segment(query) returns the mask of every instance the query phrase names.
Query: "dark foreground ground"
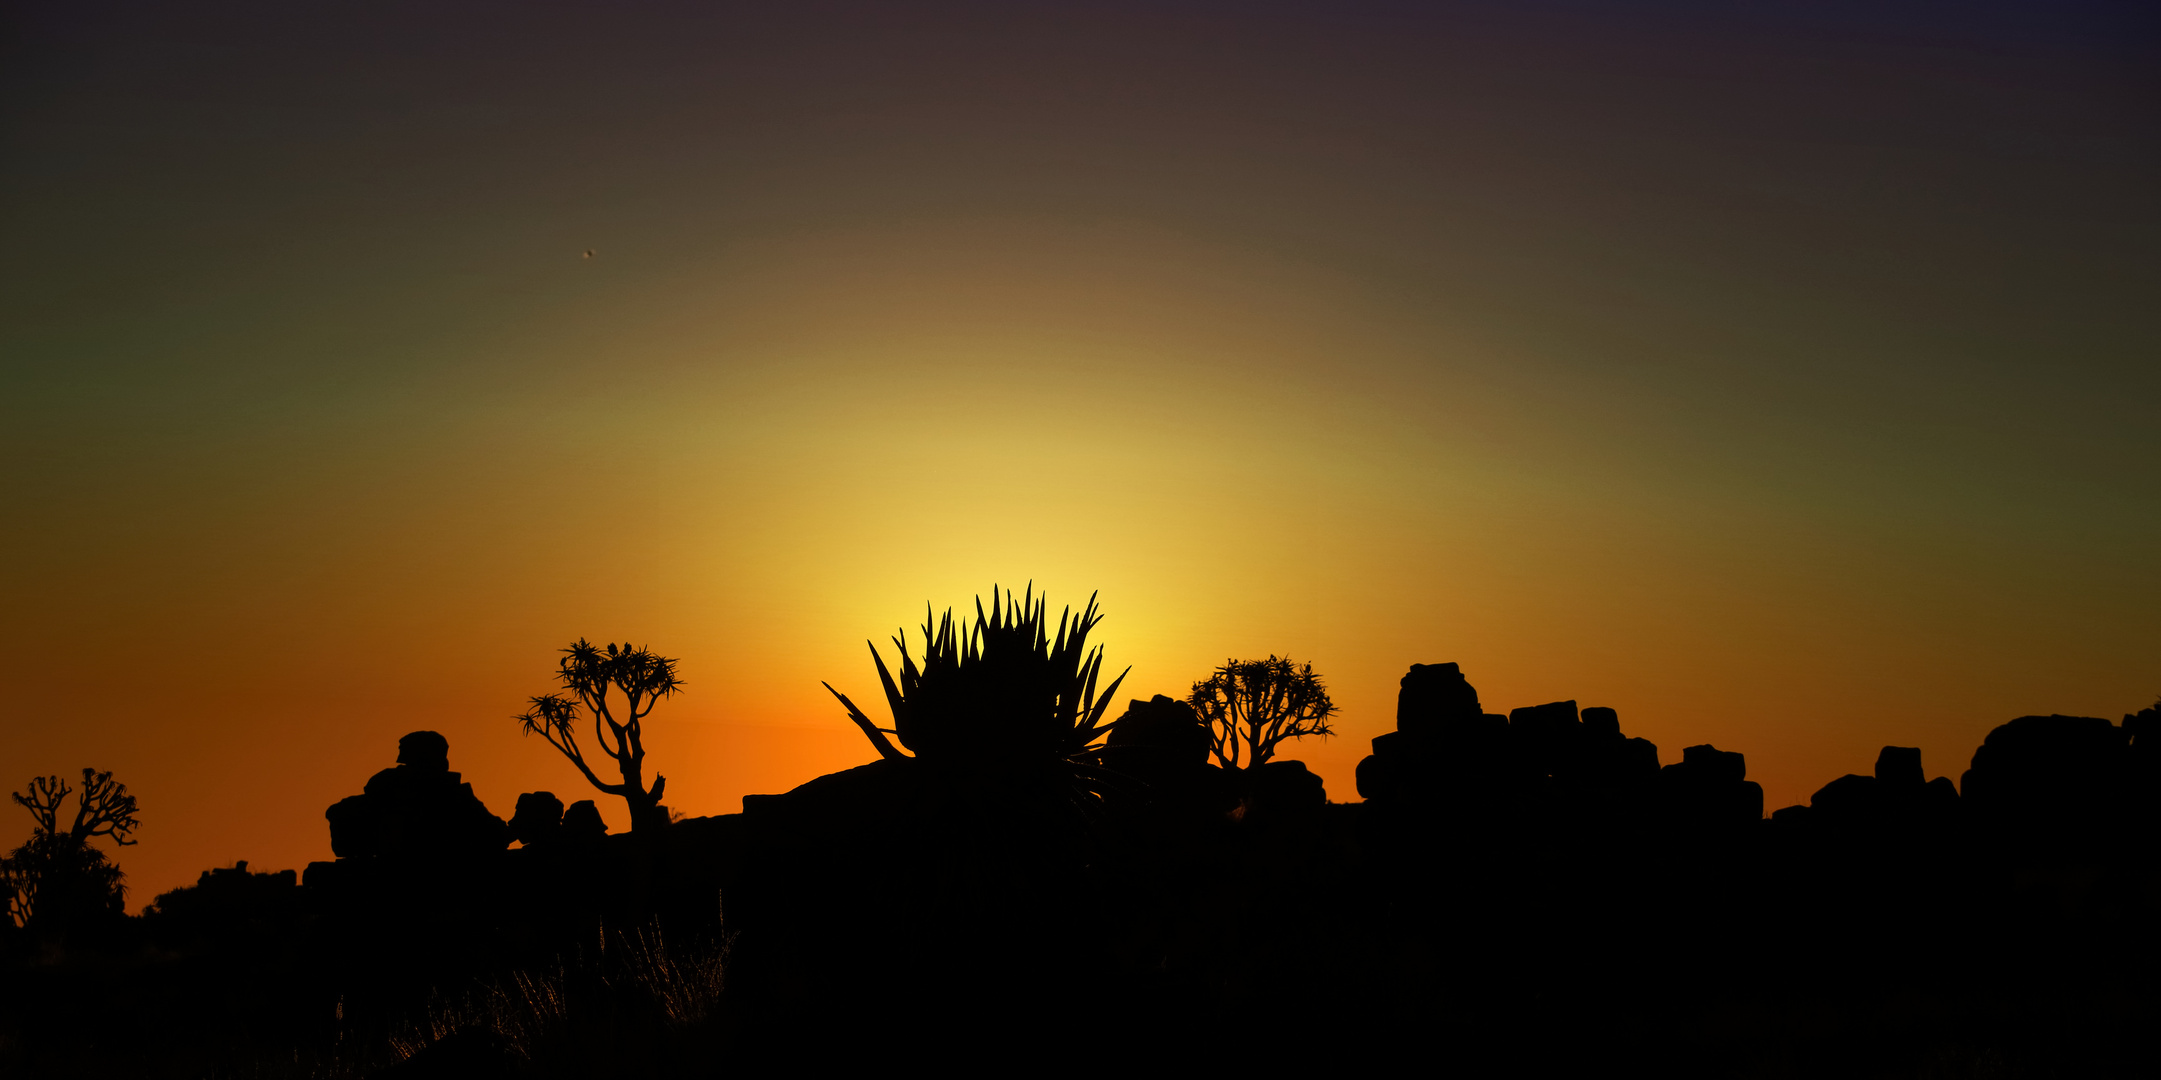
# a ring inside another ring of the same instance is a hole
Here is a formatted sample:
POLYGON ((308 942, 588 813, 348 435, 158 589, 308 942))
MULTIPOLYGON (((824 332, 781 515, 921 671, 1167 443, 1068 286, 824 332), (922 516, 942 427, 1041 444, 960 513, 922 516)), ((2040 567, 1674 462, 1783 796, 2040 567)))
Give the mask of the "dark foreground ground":
POLYGON ((1767 820, 1747 829, 1671 829, 1625 819, 1558 827, 1415 816, 1372 803, 1249 807, 1245 814, 1142 815, 1092 823, 940 792, 876 765, 722 816, 566 851, 513 850, 467 865, 318 864, 304 888, 285 876, 219 870, 102 941, 11 944, 0 1060, 7 1075, 274 1076, 601 1076, 881 1061, 1092 1068, 1171 1060, 1376 1067, 1401 1057, 1427 1072, 1541 1072, 1641 1065, 1686 1075, 1984 1077, 2154 1075, 2161 888, 2150 854, 2076 843, 1988 849, 1954 824, 1844 833, 1767 820))
POLYGON ((1693 746, 1668 765, 1609 711, 1562 702, 1486 715, 1454 665, 1419 666, 1406 676, 1398 723, 1359 769, 1360 804, 1333 803, 1295 761, 1235 774, 1209 766, 1191 713, 1166 698, 1138 703, 1087 760, 886 760, 746 802, 746 812, 605 836, 593 811, 535 792, 506 825, 449 772, 441 736, 415 732, 400 762, 328 812, 338 860, 272 876, 228 868, 160 898, 142 918, 0 929, 0 1074, 207 1077, 480 1077, 695 1076, 829 1065, 1101 1070, 1190 1061, 1217 1068, 1533 1075, 1648 1070, 1667 1076, 2000 1078, 2161 1076, 2161 715, 2020 718, 1993 731, 1960 781, 1925 781, 1918 750, 1886 747, 1872 775, 1848 775, 1768 819, 1740 755, 1693 746))

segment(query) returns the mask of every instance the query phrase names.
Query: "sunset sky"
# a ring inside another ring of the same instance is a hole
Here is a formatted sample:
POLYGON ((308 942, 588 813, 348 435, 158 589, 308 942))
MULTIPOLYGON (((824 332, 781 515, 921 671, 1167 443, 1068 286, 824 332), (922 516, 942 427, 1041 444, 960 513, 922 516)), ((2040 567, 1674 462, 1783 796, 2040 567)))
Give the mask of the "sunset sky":
MULTIPOLYGON (((1991 726, 2036 711, 2120 717, 2161 695, 2161 43, 2145 4, 1587 3, 1393 4, 18 4, 14 6, 0 110, 0 409, 5 409, 5 649, 17 671, 0 734, 0 789, 89 765, 114 771, 142 801, 141 843, 120 853, 134 908, 216 864, 295 869, 330 855, 323 809, 393 763, 400 734, 427 727, 499 815, 528 789, 591 797, 569 765, 511 721, 572 639, 632 640, 679 659, 687 690, 653 714, 649 749, 677 810, 710 815, 875 756, 819 683, 879 699, 865 641, 1031 579, 1057 606, 1100 594, 1108 668, 1132 667, 1125 696, 1177 695, 1230 656, 1311 660, 1341 705, 1337 739, 1294 746, 1341 801, 1411 662, 1459 661, 1490 712, 1561 699, 1612 707, 1670 763, 1695 742, 1743 752, 1774 808, 1871 764, 1882 744, 1922 746, 1927 774, 1957 777, 1991 726)), ((0 841, 20 843, 29 817, 6 807, 0 841)))

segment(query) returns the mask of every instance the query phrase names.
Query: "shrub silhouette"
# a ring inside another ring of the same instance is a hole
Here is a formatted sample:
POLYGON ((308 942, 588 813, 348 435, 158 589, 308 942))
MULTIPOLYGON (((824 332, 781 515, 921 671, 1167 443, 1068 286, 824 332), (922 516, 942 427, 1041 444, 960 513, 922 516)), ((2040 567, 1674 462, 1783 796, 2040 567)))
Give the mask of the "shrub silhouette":
POLYGON ((1194 685, 1188 700, 1210 731, 1212 754, 1225 770, 1255 769, 1267 763, 1281 741, 1313 735, 1332 736, 1326 720, 1337 711, 1311 664, 1298 665, 1289 659, 1272 656, 1264 660, 1230 661, 1194 685))
POLYGON ((516 717, 526 735, 539 733, 562 754, 600 791, 624 798, 629 806, 634 832, 666 825, 667 813, 660 805, 666 778, 656 773, 649 789, 643 780, 642 722, 660 700, 675 693, 683 684, 675 672, 676 659, 659 656, 643 647, 611 643, 603 650, 583 639, 563 651, 558 676, 567 691, 531 697, 529 710, 516 717), (603 781, 589 765, 575 730, 583 718, 590 717, 599 749, 615 762, 621 780, 614 783, 603 781), (623 699, 621 718, 610 704, 611 693, 623 699))
POLYGON ((111 773, 85 768, 79 792, 58 776, 34 777, 25 792, 12 793, 12 799, 30 812, 36 824, 30 840, 0 860, 0 899, 4 899, 8 920, 16 926, 49 925, 73 926, 124 913, 125 888, 122 872, 89 842, 103 836, 124 847, 136 843, 127 837, 137 828, 137 802, 124 785, 113 780, 111 773), (63 828, 60 822, 67 795, 78 795, 72 820, 63 828))
POLYGON ((920 667, 909 653, 903 630, 894 640, 902 664, 897 682, 873 643, 870 647, 893 718, 892 728, 878 728, 847 696, 825 684, 885 760, 915 760, 981 775, 1049 769, 1072 781, 1074 792, 1097 791, 1118 781, 1096 758, 1109 727, 1103 718, 1125 674, 1097 694, 1103 648, 1088 649, 1087 635, 1101 619, 1094 595, 1079 616, 1064 608, 1053 640, 1047 621, 1047 598, 1033 596, 1032 584, 1020 599, 994 589, 988 613, 977 598, 975 623, 956 625, 950 608, 933 627, 928 606, 923 631, 926 647, 920 667))

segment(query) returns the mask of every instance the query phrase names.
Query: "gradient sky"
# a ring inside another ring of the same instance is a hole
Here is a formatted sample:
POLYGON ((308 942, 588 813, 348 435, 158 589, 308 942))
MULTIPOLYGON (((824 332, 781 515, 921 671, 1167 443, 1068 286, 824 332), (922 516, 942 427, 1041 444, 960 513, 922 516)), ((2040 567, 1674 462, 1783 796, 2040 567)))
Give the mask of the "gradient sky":
POLYGON ((1776 808, 1902 743, 1955 779, 1988 728, 2025 712, 2121 715, 2161 693, 2161 35, 2144 5, 1579 3, 922 5, 128 4, 16 4, 5 65, 0 294, 7 655, 18 672, 0 736, 0 787, 88 765, 116 771, 143 803, 131 907, 232 859, 274 869, 330 857, 322 809, 392 763, 399 734, 431 727, 498 814, 527 789, 585 798, 575 772, 510 721, 571 639, 634 640, 679 658, 688 689, 653 715, 651 753, 677 809, 707 815, 874 756, 818 683, 877 698, 865 642, 1001 584, 1033 582, 1061 604, 1100 589, 1109 662, 1134 694, 1179 693, 1225 658, 1284 654, 1315 663, 1342 705, 1338 739, 1295 746, 1342 800, 1410 662, 1459 661, 1491 711, 1565 698, 1611 706, 1669 762, 1699 741, 1742 752, 1776 808))

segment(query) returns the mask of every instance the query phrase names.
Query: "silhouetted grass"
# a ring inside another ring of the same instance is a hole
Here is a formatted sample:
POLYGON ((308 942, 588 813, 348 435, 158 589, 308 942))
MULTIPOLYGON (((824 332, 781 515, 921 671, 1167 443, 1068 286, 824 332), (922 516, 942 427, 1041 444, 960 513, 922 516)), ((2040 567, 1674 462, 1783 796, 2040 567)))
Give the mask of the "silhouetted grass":
POLYGON ((680 1069, 710 1061, 719 1052, 728 942, 726 935, 672 943, 657 924, 647 923, 626 931, 600 930, 591 944, 547 966, 515 970, 475 980, 457 989, 431 992, 424 1001, 390 1017, 348 1022, 341 1002, 336 1030, 328 1045, 259 1048, 205 1074, 223 1080, 354 1080, 365 1077, 582 1077, 616 1075, 656 1068, 680 1069))
POLYGON ((671 945, 658 925, 648 923, 623 932, 601 930, 593 950, 547 969, 515 971, 430 1000, 420 1014, 386 1035, 382 1046, 399 1064, 392 1075, 470 1075, 473 1067, 493 1056, 507 1076, 602 1076, 633 1068, 676 1064, 689 1047, 710 1044, 725 985, 727 940, 699 939, 671 945))

